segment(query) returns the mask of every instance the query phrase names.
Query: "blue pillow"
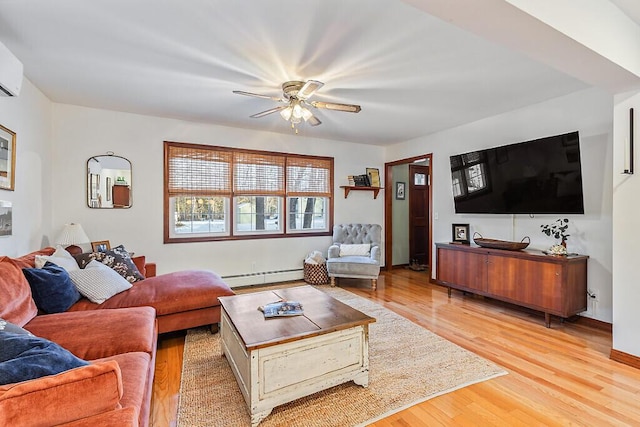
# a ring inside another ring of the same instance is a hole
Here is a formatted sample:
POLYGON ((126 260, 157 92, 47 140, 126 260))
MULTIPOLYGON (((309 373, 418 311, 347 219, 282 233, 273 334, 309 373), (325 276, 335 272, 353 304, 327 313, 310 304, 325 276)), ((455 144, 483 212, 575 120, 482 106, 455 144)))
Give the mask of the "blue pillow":
POLYGON ((47 261, 42 269, 32 268, 24 268, 23 272, 30 285, 33 299, 38 309, 48 314, 55 313, 65 312, 76 302, 82 297, 71 280, 67 271, 63 268, 57 265, 47 261))
POLYGON ((10 384, 56 374, 78 367, 85 366, 90 363, 76 357, 72 353, 53 342, 36 336, 10 332, 0 331, 0 385, 10 384))

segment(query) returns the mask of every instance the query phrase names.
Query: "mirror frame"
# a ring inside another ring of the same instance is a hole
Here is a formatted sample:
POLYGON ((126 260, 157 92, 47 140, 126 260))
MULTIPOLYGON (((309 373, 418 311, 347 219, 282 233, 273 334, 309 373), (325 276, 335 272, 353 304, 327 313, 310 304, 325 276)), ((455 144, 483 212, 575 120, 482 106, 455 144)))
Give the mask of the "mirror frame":
POLYGON ((112 151, 106 154, 96 155, 90 157, 87 161, 87 170, 86 168, 87 179, 86 198, 87 206, 92 209, 127 209, 132 207, 133 203, 132 166, 131 161, 124 157, 115 155, 112 151), (103 168, 106 170, 125 171, 124 176, 111 174, 106 175, 102 173, 102 167, 97 170, 92 166, 92 162, 100 163, 101 158, 108 159, 118 159, 129 164, 128 172, 126 169, 121 169, 103 168), (129 196, 128 205, 115 205, 112 193, 114 186, 127 186, 129 196), (110 202, 110 206, 103 206, 104 202, 110 202), (116 182, 124 182, 124 184, 116 184, 116 182))

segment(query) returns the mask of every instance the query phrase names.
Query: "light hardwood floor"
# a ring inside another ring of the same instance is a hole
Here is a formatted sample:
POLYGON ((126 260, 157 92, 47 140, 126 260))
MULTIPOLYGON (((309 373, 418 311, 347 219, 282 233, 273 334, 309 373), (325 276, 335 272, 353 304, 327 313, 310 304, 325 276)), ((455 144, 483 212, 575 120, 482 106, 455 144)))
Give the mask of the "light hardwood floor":
MULTIPOLYGON (((382 273, 376 291, 370 290, 368 281, 342 279, 340 286, 361 296, 375 301, 447 339, 504 367, 510 374, 440 396, 390 416, 372 425, 377 427, 432 426, 565 426, 569 425, 602 426, 640 425, 640 370, 610 360, 611 332, 580 321, 559 323, 554 317, 551 329, 545 328, 542 314, 454 291, 450 300, 445 288, 428 283, 429 272, 417 272, 407 269, 396 269, 391 273, 382 273)), ((175 422, 185 335, 179 333, 161 337, 158 350, 152 404, 151 425, 155 427, 174 426, 175 422)))

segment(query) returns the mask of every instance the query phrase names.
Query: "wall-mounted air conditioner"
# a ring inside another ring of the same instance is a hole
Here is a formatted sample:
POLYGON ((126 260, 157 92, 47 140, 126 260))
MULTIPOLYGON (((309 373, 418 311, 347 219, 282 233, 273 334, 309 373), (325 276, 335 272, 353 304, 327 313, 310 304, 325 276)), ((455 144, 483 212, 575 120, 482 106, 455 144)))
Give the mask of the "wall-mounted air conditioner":
POLYGON ((5 45, 0 42, 0 96, 18 96, 21 89, 23 77, 23 65, 12 53, 5 45))

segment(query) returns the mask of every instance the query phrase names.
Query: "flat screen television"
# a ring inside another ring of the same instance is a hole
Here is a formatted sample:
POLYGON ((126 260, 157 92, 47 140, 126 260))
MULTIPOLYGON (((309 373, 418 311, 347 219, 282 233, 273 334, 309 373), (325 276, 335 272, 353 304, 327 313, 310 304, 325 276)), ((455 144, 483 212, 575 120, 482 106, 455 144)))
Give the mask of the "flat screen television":
POLYGON ((453 195, 456 213, 494 214, 584 214, 584 208, 579 133, 575 132, 450 156, 453 195))

